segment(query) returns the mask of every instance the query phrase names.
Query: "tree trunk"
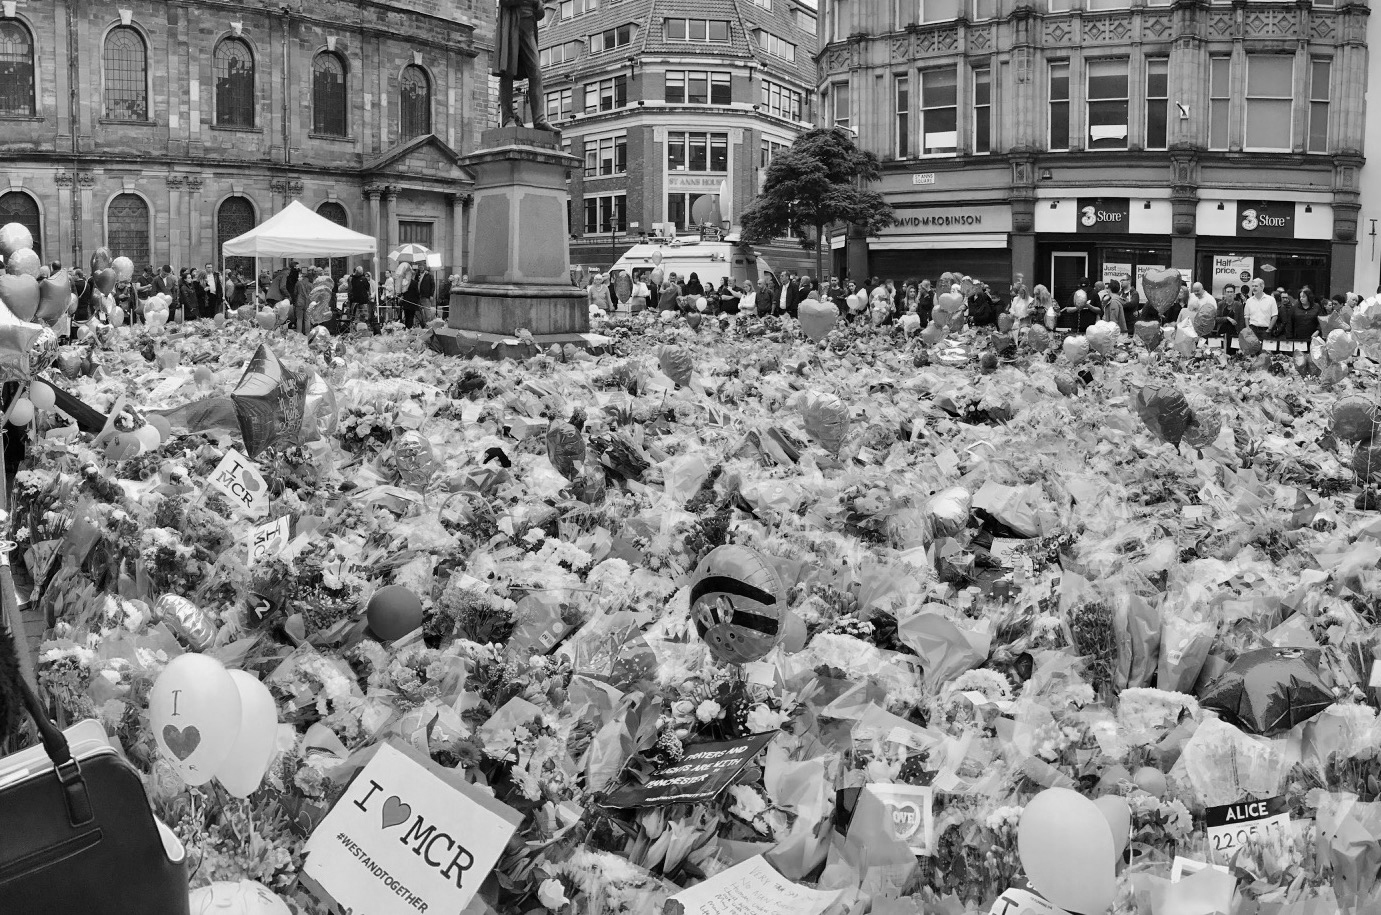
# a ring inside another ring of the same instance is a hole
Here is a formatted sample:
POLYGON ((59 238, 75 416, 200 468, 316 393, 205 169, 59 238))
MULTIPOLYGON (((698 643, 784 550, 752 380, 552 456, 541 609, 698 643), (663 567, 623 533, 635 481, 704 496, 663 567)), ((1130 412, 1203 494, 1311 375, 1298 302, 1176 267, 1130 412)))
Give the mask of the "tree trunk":
MULTIPOLYGON (((817 231, 816 238, 816 275, 817 281, 823 290, 824 279, 822 250, 823 230, 823 224, 817 223, 816 227, 817 231)), ((822 291, 822 299, 825 297, 822 291)))

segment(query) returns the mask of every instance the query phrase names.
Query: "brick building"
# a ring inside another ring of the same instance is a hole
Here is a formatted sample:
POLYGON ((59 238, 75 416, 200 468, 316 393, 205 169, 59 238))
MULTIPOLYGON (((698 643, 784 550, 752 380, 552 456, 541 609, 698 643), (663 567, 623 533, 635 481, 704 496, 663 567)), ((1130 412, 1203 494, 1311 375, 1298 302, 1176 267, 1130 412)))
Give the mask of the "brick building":
POLYGON ((380 238, 382 246, 417 240, 441 252, 448 267, 463 264, 468 176, 456 165, 457 154, 472 151, 492 115, 487 71, 494 24, 492 0, 133 0, 110 4, 72 0, 6 0, 0 6, 0 153, 6 161, 0 180, 0 222, 27 222, 45 259, 81 264, 102 244, 142 265, 219 266, 220 243, 252 227, 296 198, 334 221, 380 238))
POLYGON ((900 223, 877 239, 834 237, 838 269, 903 278, 957 269, 1005 287, 1014 274, 1045 284, 1064 302, 1082 277, 1132 280, 1148 267, 1177 267, 1214 288, 1255 274, 1293 290, 1304 284, 1329 295, 1353 287, 1360 199, 1369 8, 1360 0, 826 0, 819 71, 820 123, 852 128, 862 144, 885 160, 879 189, 894 206, 900 223))
MULTIPOLYGON (((551 5, 539 33, 545 80, 543 104, 551 121, 562 129, 566 148, 586 164, 571 178, 571 263, 606 267, 644 235, 696 232, 704 222, 729 231, 760 186, 769 158, 810 127, 817 39, 815 10, 799 0, 561 0, 551 5)), ((790 242, 762 248, 772 265, 811 267, 811 256, 790 242)))

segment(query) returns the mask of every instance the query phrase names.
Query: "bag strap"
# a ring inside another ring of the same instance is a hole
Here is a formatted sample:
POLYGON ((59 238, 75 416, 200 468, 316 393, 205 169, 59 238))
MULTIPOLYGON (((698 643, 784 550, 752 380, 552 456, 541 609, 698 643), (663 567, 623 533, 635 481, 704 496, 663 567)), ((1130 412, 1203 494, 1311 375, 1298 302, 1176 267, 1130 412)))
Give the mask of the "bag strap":
POLYGON ((49 718, 44 710, 38 697, 28 683, 21 679, 19 686, 22 700, 29 714, 39 731, 44 748, 53 764, 56 776, 63 790, 70 825, 74 828, 88 824, 94 820, 94 813, 78 761, 74 759, 65 736, 49 718))
MULTIPOLYGON (((20 697, 29 715, 38 729, 45 751, 54 765, 55 774, 63 790, 70 825, 75 828, 91 823, 94 819, 94 813, 79 764, 73 757, 68 743, 63 733, 49 718, 38 696, 26 678, 21 676, 17 679, 20 697)), ((11 610, 17 601, 10 573, 7 550, 0 548, 0 599, 6 612, 11 610)), ((0 622, 10 614, 0 614, 0 622)), ((23 633, 11 633, 21 639, 23 633)))

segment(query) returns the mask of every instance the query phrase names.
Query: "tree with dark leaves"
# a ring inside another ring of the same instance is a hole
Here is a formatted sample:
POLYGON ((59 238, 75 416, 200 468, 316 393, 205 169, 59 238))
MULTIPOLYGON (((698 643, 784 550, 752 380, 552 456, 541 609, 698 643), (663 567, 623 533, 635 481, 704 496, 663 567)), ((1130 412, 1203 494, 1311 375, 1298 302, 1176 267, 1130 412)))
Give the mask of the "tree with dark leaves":
POLYGON ((791 148, 777 155, 769 165, 763 190, 748 207, 741 218, 741 240, 747 244, 758 244, 787 233, 799 239, 804 249, 812 247, 810 228, 814 230, 817 278, 823 275, 821 240, 825 226, 837 222, 859 225, 870 236, 895 223, 892 210, 879 193, 863 189, 865 183, 880 179, 879 161, 875 155, 858 147, 849 132, 839 128, 819 128, 800 135, 791 148))

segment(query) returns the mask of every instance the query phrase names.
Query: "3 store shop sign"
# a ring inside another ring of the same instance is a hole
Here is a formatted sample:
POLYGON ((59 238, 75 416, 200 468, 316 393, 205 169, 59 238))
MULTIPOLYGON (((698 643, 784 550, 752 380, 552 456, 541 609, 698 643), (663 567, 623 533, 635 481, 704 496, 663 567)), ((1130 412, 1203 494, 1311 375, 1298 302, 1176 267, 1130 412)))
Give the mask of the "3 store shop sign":
POLYGON ((1077 210, 1076 231, 1081 234, 1128 234, 1130 221, 1130 198, 1077 198, 1077 210))
POLYGON ((1237 236, 1245 238, 1295 238, 1295 204, 1291 202, 1256 202, 1239 200, 1237 204, 1237 236))

